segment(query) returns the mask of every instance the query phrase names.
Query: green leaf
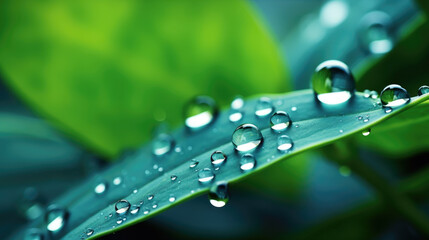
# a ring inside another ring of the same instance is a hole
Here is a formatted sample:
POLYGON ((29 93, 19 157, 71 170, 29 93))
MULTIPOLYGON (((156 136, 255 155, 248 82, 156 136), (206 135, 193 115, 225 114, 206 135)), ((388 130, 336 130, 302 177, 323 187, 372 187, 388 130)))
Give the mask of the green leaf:
POLYGON ((213 96, 220 105, 225 105, 237 94, 246 96, 262 92, 283 92, 289 89, 283 63, 275 44, 249 4, 244 1, 182 1, 178 2, 136 1, 86 1, 82 0, 70 2, 45 1, 41 2, 5 0, 0 2, 0 67, 8 83, 36 110, 52 120, 61 129, 89 148, 106 156, 113 156, 124 149, 136 147, 149 138, 149 133, 157 121, 167 119, 173 126, 182 122, 182 109, 178 108, 192 97, 204 94, 213 96))
MULTIPOLYGON (((289 112, 293 124, 283 133, 274 132, 270 127, 269 117, 260 118, 255 116, 255 109, 258 99, 251 99, 245 102, 243 110, 243 119, 233 124, 228 119, 231 110, 222 111, 214 122, 205 128, 195 132, 185 128, 175 131, 172 135, 176 143, 175 148, 161 157, 155 157, 152 153, 152 146, 154 142, 144 146, 140 150, 79 187, 68 194, 58 199, 55 203, 66 208, 71 213, 62 232, 54 236, 66 239, 73 239, 84 237, 86 229, 93 229, 94 233, 91 237, 107 234, 144 220, 187 199, 207 192, 213 183, 224 181, 231 183, 238 181, 275 163, 304 151, 327 144, 380 124, 384 121, 429 99, 429 95, 413 98, 411 102, 388 113, 371 98, 365 98, 362 93, 358 93, 346 103, 341 105, 323 105, 315 100, 313 90, 304 90, 283 95, 274 95, 270 96, 275 109, 289 112), (243 172, 240 168, 240 160, 243 153, 236 151, 231 143, 231 135, 235 128, 242 123, 252 123, 259 127, 264 138, 262 144, 252 153, 256 160, 256 167, 250 171, 243 172), (126 199, 132 204, 140 205, 140 211, 136 214, 126 213, 126 221, 118 224, 117 217, 124 218, 115 214, 115 202, 121 199, 126 199), (287 152, 277 151, 277 138, 283 134, 287 134, 294 142, 293 148, 287 152), (226 162, 217 170, 211 165, 210 156, 215 151, 222 151, 227 157, 226 162), (214 181, 208 184, 201 184, 198 180, 199 170, 208 168, 215 173, 214 181), (109 185, 107 191, 101 196, 94 193, 94 187, 102 181, 107 181, 109 185), (122 177, 122 183, 116 186, 109 183, 116 177, 122 177), (191 160, 195 160, 200 163, 194 168, 190 167, 191 160), (171 197, 175 197, 175 201, 169 202, 171 197), (170 176, 177 176, 174 182, 170 176), (291 107, 296 107, 296 111, 291 111, 291 107), (150 194, 155 197, 149 199, 150 194), (145 210, 151 211, 145 214, 145 210)), ((46 224, 42 219, 31 224, 31 226, 46 229, 46 224)))

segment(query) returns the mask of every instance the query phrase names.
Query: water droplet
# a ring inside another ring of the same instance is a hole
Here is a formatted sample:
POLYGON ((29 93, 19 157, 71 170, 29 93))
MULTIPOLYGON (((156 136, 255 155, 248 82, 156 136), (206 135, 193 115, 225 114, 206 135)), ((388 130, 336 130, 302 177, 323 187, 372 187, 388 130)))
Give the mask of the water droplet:
POLYGON ((255 112, 256 116, 260 117, 264 117, 270 115, 274 110, 274 108, 270 98, 265 97, 261 97, 256 104, 255 112))
POLYGON ((164 134, 160 134, 154 139, 152 147, 152 151, 154 155, 158 156, 162 156, 170 152, 174 145, 174 140, 170 135, 163 133, 164 134))
POLYGON ((158 170, 159 172, 163 172, 164 168, 163 170, 163 167, 159 167, 158 170))
POLYGON ((362 131, 362 135, 364 136, 368 136, 371 132, 371 129, 367 129, 367 130, 362 131))
POLYGON ((105 193, 106 190, 108 185, 107 186, 107 182, 103 181, 104 182, 101 182, 95 186, 94 191, 97 194, 101 194, 105 193))
POLYGON ((355 89, 355 81, 353 76, 347 65, 340 61, 334 60, 329 60, 321 63, 315 70, 315 72, 312 78, 312 85, 317 99, 321 102, 327 104, 338 104, 343 103, 347 101, 354 95, 355 89))
POLYGON ((175 152, 180 153, 182 151, 181 147, 176 147, 175 150, 175 152))
POLYGON ((144 208, 143 214, 146 215, 150 213, 150 209, 148 208, 144 208))
POLYGON ((374 91, 374 90, 370 92, 370 97, 373 99, 377 99, 379 96, 377 92, 378 91, 374 91))
POLYGON ((130 209, 130 213, 134 215, 134 214, 138 213, 138 212, 140 209, 141 208, 137 205, 132 205, 130 209))
POLYGON ((293 146, 293 142, 291 138, 290 137, 286 135, 283 135, 279 137, 277 141, 278 145, 277 149, 280 151, 286 151, 290 150, 293 146))
POLYGON ((123 221, 123 220, 120 216, 119 219, 118 217, 116 222, 119 226, 123 221))
POLYGON ((175 175, 173 175, 170 177, 171 181, 175 181, 177 178, 177 176, 175 175))
POLYGON ((209 198, 211 205, 213 205, 215 207, 221 207, 225 206, 229 199, 228 189, 228 185, 227 182, 217 182, 210 190, 209 194, 209 198))
POLYGON ((235 130, 232 136, 232 142, 236 149, 241 152, 254 150, 263 140, 262 134, 256 126, 252 124, 243 124, 238 127, 235 130))
POLYGON ((205 96, 199 96, 192 100, 186 105, 185 110, 185 123, 188 128, 193 129, 199 129, 211 123, 216 116, 218 111, 215 103, 213 99, 209 97, 205 96))
POLYGON ((291 111, 297 111, 297 107, 293 107, 292 106, 291 111))
POLYGON ((152 200, 154 197, 154 195, 148 195, 147 199, 150 200, 152 200))
POLYGON ((229 120, 232 122, 236 122, 241 120, 243 116, 243 114, 239 111, 235 111, 231 112, 229 116, 229 120))
POLYGON ((44 214, 45 210, 44 204, 44 200, 37 189, 33 187, 28 187, 24 190, 22 198, 19 204, 19 209, 22 214, 28 219, 26 220, 34 220, 38 218, 44 214))
POLYGON ((120 199, 122 200, 117 201, 115 205, 115 210, 117 214, 122 214, 126 213, 129 209, 130 207, 130 203, 126 200, 124 199, 120 199))
POLYGON ((211 158, 211 162, 214 166, 218 166, 224 163, 227 158, 227 157, 223 152, 219 151, 216 151, 212 153, 211 158))
POLYGON ((116 185, 120 185, 122 182, 122 178, 118 176, 119 177, 115 177, 113 180, 113 184, 116 185))
POLYGON ((363 93, 365 98, 369 98, 370 96, 370 90, 366 89, 365 89, 363 93))
POLYGON ((207 183, 211 181, 215 178, 215 176, 211 169, 207 168, 203 168, 205 169, 201 169, 198 174, 198 181, 202 183, 207 183))
POLYGON ((88 228, 85 233, 86 233, 87 236, 91 236, 94 232, 94 230, 90 228, 88 228))
POLYGON ((365 15, 362 19, 362 24, 360 28, 360 38, 363 45, 369 53, 374 54, 384 54, 390 51, 393 47, 393 40, 390 33, 389 28, 391 21, 390 17, 386 13, 378 11, 374 11, 365 15))
POLYGON ((429 92, 429 86, 423 85, 425 86, 421 86, 418 90, 418 96, 423 96, 421 95, 428 94, 429 92))
POLYGON ((62 208, 53 205, 48 208, 45 218, 47 225, 47 230, 52 232, 56 232, 61 230, 65 224, 68 213, 62 208))
POLYGON ((241 109, 244 105, 244 100, 240 97, 236 97, 231 103, 231 108, 236 110, 241 109))
POLYGON ((340 128, 339 133, 343 133, 343 130, 341 129, 340 128))
POLYGON ((278 111, 272 115, 270 119, 270 123, 271 129, 275 130, 276 131, 282 131, 289 127, 291 124, 291 120, 289 116, 286 112, 282 111, 278 111))
POLYGON ((111 213, 108 215, 109 217, 110 218, 114 215, 111 213))
POLYGON ((158 203, 154 203, 152 206, 153 209, 156 209, 158 207, 158 203))
POLYGON ((389 113, 392 112, 392 108, 388 107, 387 107, 385 108, 384 109, 385 113, 389 113))
POLYGON ((256 164, 256 161, 253 155, 251 154, 245 154, 241 157, 240 164, 240 169, 244 171, 246 171, 250 170, 254 168, 256 164))
POLYGON ((382 105, 385 107, 396 107, 401 106, 409 102, 410 98, 407 91, 399 85, 395 84, 391 84, 384 88, 382 92, 380 97, 382 105))
POLYGON ((26 231, 24 238, 24 240, 43 240, 44 238, 42 231, 40 229, 32 228, 26 231))
POLYGON ((192 159, 190 164, 190 168, 195 168, 199 163, 197 160, 193 159, 192 159))
POLYGON ((170 196, 169 198, 169 202, 175 202, 176 198, 174 196, 170 196))

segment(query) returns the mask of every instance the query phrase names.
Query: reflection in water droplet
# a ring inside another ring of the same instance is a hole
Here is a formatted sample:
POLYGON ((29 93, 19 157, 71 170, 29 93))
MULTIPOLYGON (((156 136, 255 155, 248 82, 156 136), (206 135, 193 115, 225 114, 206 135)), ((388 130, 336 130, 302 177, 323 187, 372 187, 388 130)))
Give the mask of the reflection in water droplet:
POLYGON ((278 145, 277 149, 280 151, 286 151, 290 150, 293 146, 293 142, 291 138, 290 137, 286 135, 283 135, 279 137, 277 141, 278 145))
POLYGON ((213 121, 217 114, 218 110, 216 105, 213 99, 209 97, 205 96, 199 96, 192 100, 186 105, 185 110, 185 124, 188 128, 193 129, 199 129, 209 124, 213 121))
POLYGON ((254 150, 262 142, 263 138, 261 133, 257 127, 255 125, 251 124, 243 124, 238 127, 237 127, 232 136, 232 142, 234 146, 237 150, 241 152, 254 150))
POLYGON ((382 92, 380 97, 382 105, 385 107, 396 107, 401 106, 409 102, 410 98, 407 91, 399 85, 395 84, 391 84, 384 88, 382 92))
POLYGON ((207 168, 203 168, 205 169, 201 169, 198 173, 198 181, 202 183, 206 183, 211 181, 213 180, 215 176, 211 169, 207 168))
POLYGON ((47 230, 51 232, 56 232, 62 229, 65 224, 68 213, 62 208, 53 205, 48 208, 45 218, 47 225, 47 230))
POLYGON ((197 160, 193 159, 192 159, 190 164, 190 168, 195 168, 199 163, 197 160))
POLYGON ((236 110, 241 109, 244 105, 244 100, 240 97, 236 97, 231 103, 231 108, 236 110))
POLYGON ((322 62, 316 69, 314 74, 312 78, 312 85, 317 99, 321 102, 327 104, 338 104, 343 103, 347 101, 354 95, 355 89, 355 81, 353 76, 347 65, 342 62, 335 60, 327 60, 329 61, 322 62))
POLYGON ((211 162, 214 166, 218 166, 224 163, 227 158, 227 157, 223 152, 219 151, 216 151, 212 153, 211 158, 211 162))
POLYGON ((362 131, 362 135, 364 136, 368 136, 371 132, 371 129, 367 129, 367 130, 362 131))
POLYGON ((270 123, 271 129, 275 130, 276 131, 282 131, 289 127, 290 126, 292 121, 287 113, 283 111, 278 111, 272 115, 270 119, 270 123))
POLYGON ((157 156, 162 156, 170 152, 174 145, 174 140, 170 135, 163 133, 161 134, 160 134, 154 139, 152 147, 152 153, 157 156))
POLYGON ((256 164, 256 161, 253 155, 251 154, 245 154, 241 157, 240 164, 240 169, 244 171, 246 171, 250 170, 254 168, 256 164))
POLYGON ((124 199, 120 199, 122 200, 117 201, 115 205, 115 210, 117 214, 122 214, 126 213, 129 209, 130 207, 130 203, 126 200, 124 199))
POLYGON ((228 185, 227 182, 218 182, 213 186, 211 187, 210 191, 208 196, 209 196, 210 203, 215 207, 221 207, 225 206, 229 199, 228 189, 228 185))
POLYGON ((421 86, 418 90, 418 96, 423 96, 421 95, 428 94, 429 92, 429 86, 423 85, 425 86, 421 86))
POLYGON ((243 116, 243 114, 239 111, 235 111, 231 112, 229 116, 229 120, 232 122, 236 122, 241 120, 243 116))
POLYGON ((94 232, 94 230, 90 228, 89 227, 86 231, 86 235, 89 236, 91 236, 94 232))
POLYGON ((136 205, 132 205, 130 209, 130 213, 134 215, 134 214, 138 213, 139 209, 140 211, 140 206, 136 205))
POLYGON ((274 108, 270 98, 265 97, 261 97, 257 102, 256 104, 255 111, 255 115, 259 117, 264 117, 270 115, 274 110, 274 108))
POLYGON ((390 17, 386 13, 378 11, 374 11, 367 14, 362 18, 360 30, 360 38, 363 45, 369 53, 374 54, 384 54, 390 51, 393 47, 393 39, 389 30, 389 26, 391 25, 391 21, 390 17))
POLYGON ((119 177, 115 177, 113 180, 113 184, 116 185, 120 185, 122 182, 122 178, 118 176, 119 177))

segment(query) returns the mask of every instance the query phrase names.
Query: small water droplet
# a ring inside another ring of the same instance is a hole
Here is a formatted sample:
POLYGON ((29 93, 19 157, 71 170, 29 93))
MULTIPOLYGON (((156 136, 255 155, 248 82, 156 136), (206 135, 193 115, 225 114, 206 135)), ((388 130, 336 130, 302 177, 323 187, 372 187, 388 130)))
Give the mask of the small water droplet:
POLYGON ((110 218, 114 215, 111 213, 108 215, 109 217, 110 218))
POLYGON ((384 107, 396 107, 401 106, 409 102, 410 98, 407 91, 399 85, 395 84, 391 84, 384 88, 381 94, 380 98, 382 103, 384 107))
POLYGON ((135 214, 137 214, 140 209, 141 208, 137 205, 132 205, 130 209, 130 213, 134 215, 135 214))
POLYGON ((343 130, 341 129, 340 128, 339 133, 343 133, 343 130))
POLYGON ((227 182, 218 182, 213 186, 211 188, 209 194, 209 199, 212 206, 217 207, 221 207, 225 206, 228 201, 229 201, 228 186, 227 182))
POLYGON ((365 98, 369 98, 370 96, 370 90, 366 89, 365 89, 363 93, 363 94, 365 98))
POLYGON ((237 110, 241 109, 244 105, 244 100, 240 97, 236 97, 231 103, 231 108, 237 110))
POLYGON ((106 190, 108 185, 107 186, 107 182, 103 181, 99 183, 95 186, 94 191, 95 193, 100 195, 104 193, 105 193, 106 190))
POLYGON ((144 208, 143 214, 146 215, 150 213, 150 209, 148 208, 144 208))
POLYGON ((418 90, 418 96, 421 96, 429 93, 429 86, 423 85, 425 86, 421 86, 418 90))
POLYGON ((371 132, 371 129, 367 129, 367 130, 362 131, 362 135, 364 136, 368 136, 371 132))
POLYGON ((154 140, 152 146, 152 153, 157 156, 162 156, 170 152, 174 145, 174 140, 170 135, 163 133, 161 134, 159 134, 154 140))
POLYGON ((378 91, 371 91, 370 93, 370 97, 373 99, 377 99, 379 96, 377 92, 378 91))
POLYGON ((185 107, 185 125, 189 128, 195 130, 199 129, 206 126, 212 122, 216 116, 218 111, 217 107, 213 99, 209 97, 205 96, 199 96, 189 102, 185 107))
POLYGON ((91 236, 94 232, 94 230, 90 228, 88 228, 85 233, 86 233, 87 236, 91 236))
POLYGON ((170 196, 169 198, 169 202, 172 202, 170 203, 175 202, 176 198, 174 196, 170 196))
POLYGON ((119 219, 118 217, 116 222, 119 226, 123 221, 123 220, 120 216, 119 219))
POLYGON ((154 197, 154 195, 148 195, 147 199, 150 200, 152 200, 154 197))
POLYGON ((224 163, 227 158, 227 157, 223 152, 219 151, 216 151, 212 153, 211 158, 211 162, 214 166, 218 166, 224 163))
POLYGON ((163 172, 164 168, 163 170, 163 167, 159 167, 158 170, 159 172, 163 172))
POLYGON ((65 209, 62 208, 54 205, 53 205, 48 208, 45 218, 47 225, 47 230, 51 232, 56 232, 61 230, 65 224, 68 214, 65 209))
POLYGON ((245 154, 241 157, 240 164, 240 169, 244 171, 248 171, 254 168, 256 164, 256 161, 253 155, 251 154, 245 154))
POLYGON ((283 135, 279 137, 277 141, 278 145, 277 149, 280 151, 286 151, 290 150, 293 146, 293 142, 291 138, 290 137, 286 135, 283 135))
POLYGON ((113 182, 114 185, 120 185, 122 182, 122 178, 118 176, 119 177, 115 177, 112 182, 113 182))
POLYGON ((282 131, 289 127, 290 126, 292 121, 287 113, 283 111, 278 111, 272 115, 270 119, 270 123, 271 129, 275 130, 276 131, 282 131))
POLYGON ((177 178, 177 176, 175 175, 173 175, 170 177, 171 181, 175 181, 177 178))
POLYGON ((130 207, 130 203, 126 200, 124 199, 120 199, 122 200, 117 201, 115 205, 115 210, 117 214, 122 214, 126 213, 129 209, 130 207))
POLYGON ((134 189, 133 192, 133 194, 136 194, 138 191, 138 189, 134 189))
POLYGON ((259 117, 264 117, 270 115, 274 110, 274 108, 270 98, 265 97, 261 97, 257 102, 256 104, 255 111, 255 115, 259 117))
POLYGON ((198 181, 202 183, 207 183, 211 181, 215 178, 215 176, 211 169, 207 168, 203 168, 205 169, 201 169, 198 174, 198 181))
POLYGON ((390 107, 385 107, 384 109, 385 113, 389 113, 392 112, 392 108, 390 107))
POLYGON ((292 106, 291 111, 297 111, 297 107, 293 107, 292 106))
POLYGON ((367 14, 362 18, 360 30, 360 38, 363 45, 369 53, 374 54, 384 54, 390 51, 393 47, 393 39, 389 30, 389 26, 391 23, 390 17, 386 13, 378 11, 374 11, 367 14))
POLYGON ((156 209, 158 207, 158 203, 154 203, 152 206, 153 209, 156 209))
POLYGON ((235 111, 231 112, 229 116, 229 120, 232 122, 236 122, 241 120, 243 116, 243 114, 239 111, 235 111))
POLYGON ((312 85, 317 99, 321 102, 327 104, 339 104, 343 103, 347 101, 354 95, 355 89, 355 81, 353 76, 347 65, 342 62, 335 60, 329 60, 321 63, 315 70, 315 72, 312 78, 312 85))
POLYGON ((192 159, 190 164, 190 168, 195 168, 199 163, 197 160, 193 159, 192 159))
POLYGON ((243 124, 238 127, 237 127, 232 136, 232 142, 234 146, 237 150, 241 152, 254 150, 254 149, 260 145, 263 140, 262 134, 256 126, 252 124, 243 124))
POLYGON ((158 169, 159 166, 156 164, 154 164, 153 167, 154 170, 158 169))

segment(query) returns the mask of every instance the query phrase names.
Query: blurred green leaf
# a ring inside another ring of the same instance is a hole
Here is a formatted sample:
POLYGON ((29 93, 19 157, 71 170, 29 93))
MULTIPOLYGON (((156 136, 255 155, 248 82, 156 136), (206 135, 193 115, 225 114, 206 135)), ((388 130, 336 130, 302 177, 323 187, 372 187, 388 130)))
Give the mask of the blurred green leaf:
POLYGON ((253 9, 244 1, 159 1, 84 1, 60 2, 51 0, 42 2, 5 0, 0 2, 0 67, 7 81, 25 100, 39 112, 52 119, 57 126, 91 149, 107 156, 113 156, 123 149, 137 146, 150 136, 150 131, 157 121, 167 119, 174 126, 182 121, 182 105, 193 96, 203 94, 213 96, 220 105, 225 105, 237 94, 245 96, 262 92, 283 92, 289 89, 285 71, 278 49, 253 9))

